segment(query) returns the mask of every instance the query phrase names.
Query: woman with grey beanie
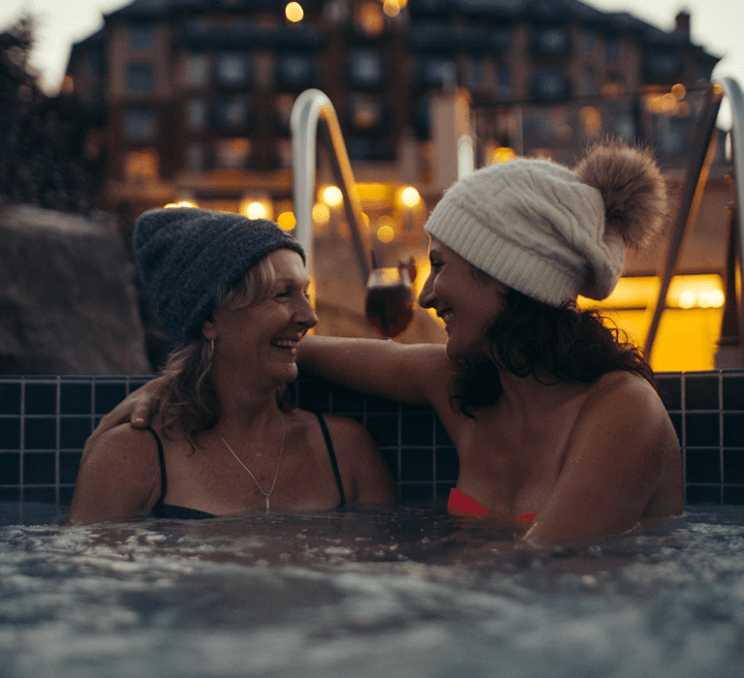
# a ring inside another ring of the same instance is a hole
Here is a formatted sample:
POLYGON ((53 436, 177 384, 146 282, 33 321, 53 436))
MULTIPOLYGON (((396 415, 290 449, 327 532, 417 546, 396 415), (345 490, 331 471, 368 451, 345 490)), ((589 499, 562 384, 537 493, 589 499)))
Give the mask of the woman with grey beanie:
MULTIPOLYGON (((406 403, 432 406, 456 447, 459 459, 459 477, 447 503, 450 513, 510 522, 519 536, 533 542, 619 533, 683 512, 683 485, 679 442, 657 391, 653 374, 640 352, 593 311, 578 308, 578 296, 605 299, 615 287, 623 267, 626 246, 646 247, 665 222, 667 207, 665 184, 648 152, 614 142, 595 146, 573 170, 547 160, 521 159, 480 169, 449 188, 428 219, 431 271, 419 299, 422 306, 433 309, 444 322, 448 336, 447 345, 406 345, 372 340, 308 337, 297 359, 302 370, 360 391, 406 403)), ((134 410, 133 425, 142 425, 149 408, 146 397, 142 403, 131 402, 116 415, 134 410)))
POLYGON ((240 215, 189 208, 150 210, 137 220, 134 242, 141 275, 158 314, 179 346, 171 354, 161 374, 158 409, 146 431, 120 425, 91 440, 83 455, 67 523, 88 523, 147 514, 167 518, 203 518, 252 511, 296 510, 328 510, 349 503, 388 504, 396 499, 390 474, 367 430, 358 422, 340 417, 320 416, 292 407, 285 395, 287 385, 297 377, 297 345, 318 320, 307 296, 309 281, 301 245, 271 221, 248 219, 240 215))

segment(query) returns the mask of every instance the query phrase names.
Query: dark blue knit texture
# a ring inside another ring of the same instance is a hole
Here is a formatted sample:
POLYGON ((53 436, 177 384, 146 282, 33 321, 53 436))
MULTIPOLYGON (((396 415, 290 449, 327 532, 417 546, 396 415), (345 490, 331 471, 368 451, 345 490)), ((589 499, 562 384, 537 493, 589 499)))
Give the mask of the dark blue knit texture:
POLYGON ((213 312, 215 299, 220 291, 233 285, 253 266, 276 249, 286 248, 296 251, 305 259, 304 251, 298 242, 274 223, 264 219, 252 220, 237 214, 204 210, 196 208, 163 208, 146 211, 137 221, 134 234, 134 244, 141 276, 159 317, 177 344, 185 345, 197 336, 203 323, 213 312))

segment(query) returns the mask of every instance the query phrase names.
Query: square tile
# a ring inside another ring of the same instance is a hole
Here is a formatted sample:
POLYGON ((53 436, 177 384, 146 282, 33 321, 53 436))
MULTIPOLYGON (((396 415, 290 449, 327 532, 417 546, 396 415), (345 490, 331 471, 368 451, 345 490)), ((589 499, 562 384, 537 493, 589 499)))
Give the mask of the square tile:
POLYGON ((25 453, 23 457, 23 485, 53 485, 56 480, 56 455, 53 451, 48 453, 25 453))
POLYGON ((736 410, 740 410, 744 411, 744 375, 738 374, 728 374, 724 373, 722 379, 723 401, 723 406, 725 411, 736 410))
POLYGON ((719 379, 718 375, 693 375, 687 374, 684 382, 685 394, 685 408, 687 411, 692 410, 718 410, 720 406, 719 391, 719 379))
POLYGON ((740 413, 734 413, 724 412, 723 417, 723 434, 724 446, 729 447, 739 447, 744 448, 744 412, 740 413))
POLYGON ((0 379, 0 414, 15 414, 20 415, 21 411, 21 387, 20 383, 16 383, 4 382, 0 379))
POLYGON ((14 417, 10 418, 0 418, 0 450, 20 450, 20 439, 21 421, 20 417, 14 417))
POLYGON ((687 483, 721 483, 722 478, 721 473, 721 457, 719 449, 689 449, 686 453, 686 462, 685 467, 687 483))
POLYGON ((398 448, 380 448, 380 453, 383 459, 386 463, 392 476, 394 482, 397 484, 400 480, 399 460, 400 454, 398 448))
POLYGON ((428 445, 432 446, 434 442, 434 417, 433 413, 402 412, 401 417, 401 444, 416 446, 428 445))
POLYGON ((722 500, 721 486, 692 485, 688 485, 686 489, 686 503, 691 505, 700 504, 720 504, 722 500))
POLYGON ((400 496, 402 503, 425 502, 433 500, 435 497, 433 481, 428 483, 405 483, 401 485, 400 496))
POLYGON ((682 410, 682 375, 678 373, 666 373, 656 375, 657 381, 659 385, 659 394, 667 410, 682 410))
POLYGON ((724 449, 723 454, 723 480, 724 484, 744 484, 744 449, 724 449))
POLYGON ((94 412, 99 415, 104 415, 108 413, 126 397, 126 382, 96 382, 94 385, 94 412))
POLYGON ((89 415, 93 413, 93 389, 91 383, 82 383, 76 382, 68 383, 62 382, 60 385, 60 412, 62 415, 73 414, 87 414, 89 415))
POLYGON ((434 473, 433 454, 431 449, 427 448, 410 448, 402 451, 400 460, 401 470, 401 482, 416 481, 434 481, 434 473))
POLYGON ((707 447, 718 446, 720 442, 719 419, 719 415, 716 411, 715 413, 691 413, 685 414, 686 442, 686 446, 696 446, 707 447))
POLYGON ((28 487, 24 489, 24 501, 29 502, 34 502, 50 504, 55 504, 57 501, 57 495, 56 488, 52 487, 28 487))
POLYGON ((60 417, 60 449, 82 449, 87 439, 90 435, 92 431, 92 417, 60 417))
POLYGON ((723 485, 723 503, 726 505, 744 505, 744 485, 740 486, 731 486, 723 485))
POLYGON ((28 417, 24 419, 24 450, 54 450, 57 446, 57 419, 49 417, 36 417, 30 418, 28 417))
POLYGON ((60 484, 74 484, 77 478, 82 453, 78 452, 62 452, 59 454, 60 484))
POLYGON ((399 443, 398 431, 399 433, 399 417, 394 414, 369 414, 366 419, 366 426, 372 435, 378 447, 386 447, 397 446, 399 443))
POLYGON ((57 413, 57 384, 48 384, 26 383, 25 387, 24 402, 26 415, 40 415, 49 414, 53 415, 57 413))
POLYGON ((20 485, 20 464, 21 452, 2 452, 0 455, 0 485, 20 485))
POLYGON ((459 459, 455 447, 438 447, 435 452, 436 472, 436 481, 457 481, 459 474, 459 459))

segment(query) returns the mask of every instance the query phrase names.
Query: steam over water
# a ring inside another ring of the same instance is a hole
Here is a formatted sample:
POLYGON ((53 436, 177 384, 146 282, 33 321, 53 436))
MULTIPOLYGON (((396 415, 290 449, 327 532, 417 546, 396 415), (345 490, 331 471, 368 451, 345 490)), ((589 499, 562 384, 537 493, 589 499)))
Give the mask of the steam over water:
POLYGON ((67 528, 45 523, 55 520, 44 507, 30 507, 20 516, 6 510, 5 526, 0 528, 0 677, 5 678, 190 678, 256 676, 278 678, 550 677, 619 676, 730 677, 744 675, 744 511, 741 506, 689 511, 684 517, 639 533, 538 550, 516 545, 509 530, 487 521, 458 521, 432 508, 408 507, 313 515, 244 516, 193 522, 146 519, 117 524, 67 528))

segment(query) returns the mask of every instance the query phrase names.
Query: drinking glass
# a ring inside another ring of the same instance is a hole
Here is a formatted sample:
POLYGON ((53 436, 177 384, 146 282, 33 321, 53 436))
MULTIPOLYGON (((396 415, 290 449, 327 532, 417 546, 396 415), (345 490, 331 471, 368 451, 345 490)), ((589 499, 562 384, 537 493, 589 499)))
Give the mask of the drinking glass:
POLYGON ((366 313, 368 319, 373 328, 384 337, 389 338, 396 337, 407 328, 413 316, 413 290, 409 274, 406 268, 390 267, 374 268, 370 273, 367 286, 366 313))

